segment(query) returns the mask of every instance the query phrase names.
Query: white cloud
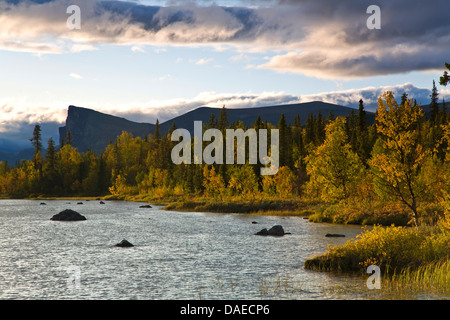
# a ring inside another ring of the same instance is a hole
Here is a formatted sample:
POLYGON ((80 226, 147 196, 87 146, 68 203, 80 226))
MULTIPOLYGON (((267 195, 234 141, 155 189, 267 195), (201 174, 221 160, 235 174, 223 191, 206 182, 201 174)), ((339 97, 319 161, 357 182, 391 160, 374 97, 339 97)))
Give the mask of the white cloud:
POLYGON ((145 51, 142 47, 138 46, 132 46, 131 49, 132 52, 137 53, 145 53, 145 51))
POLYGON ((80 80, 84 78, 80 75, 75 73, 70 73, 69 76, 77 80, 80 80))
POLYGON ((205 59, 203 58, 199 60, 195 63, 198 65, 204 65, 212 62, 215 61, 211 58, 205 59))

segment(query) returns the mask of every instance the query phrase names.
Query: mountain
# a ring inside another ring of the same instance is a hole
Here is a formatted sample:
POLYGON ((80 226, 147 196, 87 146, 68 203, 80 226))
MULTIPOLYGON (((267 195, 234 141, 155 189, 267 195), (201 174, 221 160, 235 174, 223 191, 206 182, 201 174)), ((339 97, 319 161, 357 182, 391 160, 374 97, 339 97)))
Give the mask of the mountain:
POLYGON ((13 165, 17 162, 23 159, 31 159, 33 156, 33 150, 34 149, 30 148, 29 149, 25 149, 15 153, 8 152, 4 152, 0 151, 0 161, 7 161, 9 165, 13 165))
MULTIPOLYGON (((98 153, 103 152, 108 144, 115 141, 116 137, 124 131, 130 132, 135 136, 143 137, 155 131, 155 124, 139 123, 99 112, 89 109, 73 106, 69 106, 68 113, 65 126, 59 128, 60 140, 66 137, 68 131, 70 131, 72 136, 72 145, 78 148, 82 153, 89 149, 98 153)), ((254 123, 259 114, 262 120, 277 125, 281 115, 284 114, 287 122, 292 124, 296 115, 299 115, 303 124, 306 120, 309 113, 316 115, 320 112, 326 119, 331 109, 333 112, 334 116, 347 116, 355 109, 338 105, 316 101, 304 103, 253 108, 227 109, 228 122, 242 121, 245 125, 250 126, 254 123)), ((189 130, 192 135, 193 129, 194 121, 201 121, 204 123, 208 123, 212 113, 218 120, 221 110, 220 108, 201 107, 160 124, 160 128, 162 133, 166 134, 172 126, 174 121, 177 128, 183 128, 189 130)), ((374 117, 373 113, 367 112, 369 122, 373 122, 374 117)))
POLYGON ((113 116, 85 108, 77 107, 71 105, 68 109, 68 115, 66 121, 66 126, 59 128, 60 143, 66 136, 68 131, 70 131, 72 138, 71 144, 81 152, 85 152, 89 149, 98 153, 103 152, 108 144, 115 141, 118 136, 124 131, 130 132, 135 136, 139 136, 143 137, 155 131, 155 125, 146 123, 139 123, 130 121, 123 118, 113 116))
MULTIPOLYGON (((299 115, 302 123, 304 124, 309 114, 318 115, 319 111, 326 119, 331 109, 335 117, 340 116, 346 116, 350 115, 351 111, 358 112, 355 109, 338 105, 318 101, 303 103, 251 108, 227 109, 228 122, 242 121, 245 125, 249 126, 253 125, 259 115, 262 121, 266 121, 274 125, 277 125, 281 115, 284 114, 287 123, 293 124, 295 116, 299 115)), ((220 108, 201 107, 165 122, 161 124, 161 129, 166 133, 175 121, 176 128, 184 128, 190 131, 192 135, 194 121, 202 121, 207 124, 212 113, 218 120, 221 110, 220 108)), ((375 113, 367 112, 368 122, 373 123, 375 113)))

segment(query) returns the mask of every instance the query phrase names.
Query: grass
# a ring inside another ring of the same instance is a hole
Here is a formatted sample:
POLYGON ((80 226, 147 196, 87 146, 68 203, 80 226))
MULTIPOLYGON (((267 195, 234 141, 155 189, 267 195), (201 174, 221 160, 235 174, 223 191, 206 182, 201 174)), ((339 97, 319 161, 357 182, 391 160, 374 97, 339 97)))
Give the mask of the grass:
POLYGON ((422 292, 448 295, 450 292, 450 259, 439 260, 419 267, 416 269, 406 268, 397 273, 395 273, 389 277, 383 282, 383 286, 386 290, 399 296, 401 296, 405 291, 421 293, 422 292))
POLYGON ((219 201, 203 198, 196 199, 182 199, 176 202, 171 203, 166 206, 164 210, 179 211, 214 212, 217 213, 237 213, 257 215, 288 216, 308 216, 314 213, 314 208, 317 204, 309 202, 287 199, 289 200, 271 199, 250 200, 232 199, 219 201))
POLYGON ((389 288, 401 291, 409 287, 415 290, 434 290, 448 294, 450 290, 450 231, 440 226, 415 228, 405 227, 390 227, 376 226, 371 230, 365 230, 362 234, 340 246, 331 247, 323 254, 306 260, 303 268, 311 270, 365 274, 368 266, 377 265, 387 281, 385 285, 389 288))

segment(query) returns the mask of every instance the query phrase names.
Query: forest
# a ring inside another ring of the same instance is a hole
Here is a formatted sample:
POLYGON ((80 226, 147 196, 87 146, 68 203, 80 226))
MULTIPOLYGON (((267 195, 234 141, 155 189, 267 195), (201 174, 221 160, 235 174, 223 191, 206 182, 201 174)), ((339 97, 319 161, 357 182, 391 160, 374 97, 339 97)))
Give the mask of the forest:
MULTIPOLYGON (((171 140, 171 134, 176 128, 175 122, 167 135, 163 135, 157 122, 155 131, 142 138, 124 132, 99 155, 90 151, 82 153, 72 146, 70 132, 59 148, 51 138, 44 150, 40 126, 36 125, 30 141, 34 149, 33 159, 14 164, 0 162, 0 196, 5 198, 70 197, 103 197, 107 199, 143 199, 147 201, 176 201, 180 207, 192 205, 197 199, 211 203, 248 203, 252 205, 282 203, 281 207, 298 211, 302 204, 314 205, 314 218, 320 221, 343 223, 374 223, 387 219, 387 224, 434 224, 439 220, 449 221, 450 177, 450 118, 445 101, 441 100, 434 81, 429 106, 426 111, 405 93, 400 97, 394 97, 392 92, 386 92, 379 97, 374 124, 368 122, 363 100, 348 117, 334 117, 331 111, 329 115, 309 115, 305 120, 297 116, 292 124, 287 122, 282 114, 276 125, 257 118, 252 127, 256 129, 279 129, 279 169, 276 175, 260 176, 260 165, 173 164, 171 160, 171 151, 177 143, 171 140)), ((227 128, 248 130, 240 121, 228 123, 227 110, 224 106, 218 119, 212 115, 202 130, 216 128, 224 132, 227 128)), ((445 71, 440 83, 446 85, 449 77, 445 71)))

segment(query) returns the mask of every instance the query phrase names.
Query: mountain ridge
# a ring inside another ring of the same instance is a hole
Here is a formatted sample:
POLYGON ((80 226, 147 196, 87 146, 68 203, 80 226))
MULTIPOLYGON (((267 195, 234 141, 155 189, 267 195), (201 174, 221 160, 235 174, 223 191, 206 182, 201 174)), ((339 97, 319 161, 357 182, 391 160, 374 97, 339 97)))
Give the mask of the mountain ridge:
MULTIPOLYGON (((72 138, 71 144, 81 152, 85 152, 89 149, 98 153, 102 153, 108 144, 112 142, 124 131, 130 132, 135 136, 144 137, 149 134, 154 134, 156 124, 135 122, 119 117, 86 108, 69 105, 68 114, 65 126, 59 128, 60 144, 70 130, 72 138)), ((266 121, 276 126, 283 113, 287 123, 292 124, 295 116, 299 115, 302 123, 306 121, 308 114, 317 116, 320 112, 326 119, 331 109, 335 117, 348 116, 354 108, 318 101, 304 103, 248 108, 227 109, 228 122, 232 123, 240 120, 247 126, 251 126, 260 115, 262 121, 266 121)), ((159 128, 163 134, 167 133, 175 122, 176 127, 186 129, 192 133, 194 121, 200 121, 208 123, 212 113, 218 119, 222 108, 200 107, 161 123, 159 128)), ((373 122, 374 113, 367 112, 369 122, 373 122)))

